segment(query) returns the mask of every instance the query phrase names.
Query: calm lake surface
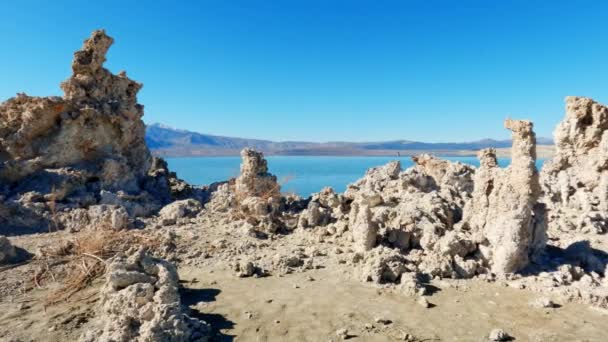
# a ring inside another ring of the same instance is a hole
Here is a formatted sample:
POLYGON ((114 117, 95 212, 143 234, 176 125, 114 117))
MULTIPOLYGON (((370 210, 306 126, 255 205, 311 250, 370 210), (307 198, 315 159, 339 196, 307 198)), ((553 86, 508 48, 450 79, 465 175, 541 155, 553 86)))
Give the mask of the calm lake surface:
MULTIPOLYGON (((354 157, 316 156, 271 156, 267 158, 270 172, 276 175, 282 185, 282 192, 292 192, 304 197, 308 196, 312 193, 320 191, 323 187, 330 186, 338 192, 343 192, 347 185, 362 177, 369 168, 383 165, 393 160, 400 160, 403 170, 413 165, 410 157, 364 157, 358 156, 354 157)), ((171 171, 176 172, 179 177, 192 184, 199 185, 204 185, 238 176, 241 162, 240 157, 236 156, 228 157, 204 157, 166 158, 171 171)), ((445 159, 471 164, 475 166, 479 166, 478 158, 474 157, 441 157, 445 159)), ((499 158, 498 162, 501 167, 507 166, 510 162, 510 158, 499 158)), ((536 165, 540 168, 545 160, 538 160, 536 165)))

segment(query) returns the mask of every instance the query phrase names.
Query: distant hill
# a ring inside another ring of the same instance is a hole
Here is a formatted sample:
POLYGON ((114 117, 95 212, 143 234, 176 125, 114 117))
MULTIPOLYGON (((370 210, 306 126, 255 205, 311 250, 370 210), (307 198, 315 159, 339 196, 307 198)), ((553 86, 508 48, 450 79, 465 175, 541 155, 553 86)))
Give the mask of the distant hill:
MULTIPOLYGON (((290 141, 278 142, 266 140, 238 138, 211 135, 173 128, 160 124, 152 124, 147 126, 146 141, 153 154, 163 156, 211 156, 238 155, 241 150, 246 147, 252 147, 269 155, 394 155, 398 153, 402 155, 411 155, 426 152, 447 155, 474 155, 477 150, 488 147, 507 148, 511 146, 511 140, 501 140, 485 139, 473 142, 453 143, 431 143, 403 140, 380 142, 363 142, 359 143, 343 142, 331 142, 321 143, 290 141)), ((539 137, 536 142, 541 145, 553 145, 552 139, 539 137)))

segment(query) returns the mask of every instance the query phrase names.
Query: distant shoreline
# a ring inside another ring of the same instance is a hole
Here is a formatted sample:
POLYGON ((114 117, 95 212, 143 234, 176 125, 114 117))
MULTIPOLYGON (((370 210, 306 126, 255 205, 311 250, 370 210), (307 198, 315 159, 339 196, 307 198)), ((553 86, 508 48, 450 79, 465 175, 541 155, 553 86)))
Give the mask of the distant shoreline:
MULTIPOLYGON (((319 157, 323 156, 330 157, 353 157, 357 156, 364 157, 385 157, 389 156, 400 157, 409 157, 425 153, 445 157, 476 157, 478 150, 405 150, 401 151, 389 150, 359 150, 317 149, 312 149, 308 150, 288 151, 262 151, 268 156, 314 156, 319 157)), ((160 149, 151 149, 153 155, 161 157, 175 158, 184 157, 222 157, 239 156, 240 149, 225 149, 221 150, 207 149, 190 150, 160 149)), ((537 158, 542 159, 546 159, 551 158, 554 154, 556 148, 552 145, 537 145, 537 158)), ((510 157, 510 148, 497 148, 497 157, 510 157)))
MULTIPOLYGON (((145 139, 148 146, 155 155, 169 157, 202 157, 225 156, 239 156, 242 149, 248 147, 262 152, 268 156, 394 156, 411 156, 427 153, 439 156, 476 156, 478 150, 489 147, 496 147, 499 157, 510 156, 511 140, 503 140, 485 139, 468 142, 431 143, 418 141, 400 140, 373 142, 323 142, 325 143, 294 141, 276 141, 219 136, 172 128, 161 124, 147 125, 145 139)), ((537 136, 538 158, 548 158, 554 153, 553 140, 537 136)))

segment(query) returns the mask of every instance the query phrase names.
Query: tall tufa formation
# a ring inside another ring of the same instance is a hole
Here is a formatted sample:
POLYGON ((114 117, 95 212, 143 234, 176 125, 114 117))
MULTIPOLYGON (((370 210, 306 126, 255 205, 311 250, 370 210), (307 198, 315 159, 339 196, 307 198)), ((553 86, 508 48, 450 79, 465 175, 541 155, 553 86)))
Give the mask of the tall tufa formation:
POLYGON ((236 193, 244 198, 251 197, 275 198, 280 196, 280 187, 275 176, 269 173, 267 163, 262 152, 258 152, 250 148, 246 148, 241 151, 242 162, 239 176, 236 180, 236 193))
POLYGON ((0 105, 0 194, 5 203, 0 203, 0 222, 6 231, 14 231, 13 227, 27 227, 30 231, 56 229, 55 225, 43 227, 57 213, 63 213, 68 209, 81 208, 99 204, 123 205, 131 215, 148 215, 171 198, 169 192, 171 188, 166 177, 148 174, 153 160, 144 140, 145 126, 142 120, 143 106, 137 103, 137 94, 143 85, 128 78, 124 72, 115 75, 103 67, 107 52, 114 40, 102 30, 92 32, 79 51, 75 52, 72 67, 73 74, 60 85, 64 92, 64 97, 35 97, 19 94, 0 105))
POLYGON ((0 170, 0 182, 12 183, 44 170, 71 167, 79 169, 81 177, 90 178, 98 177, 104 189, 137 190, 137 182, 147 171, 151 162, 151 155, 144 142, 145 126, 142 120, 143 107, 137 103, 136 95, 142 85, 129 79, 124 72, 114 75, 103 67, 106 52, 113 41, 102 29, 94 32, 84 43, 82 49, 76 52, 72 64, 73 75, 61 85, 64 92, 64 98, 52 97, 40 98, 20 94, 0 105, 0 149, 2 156, 0 170))
POLYGON ((479 152, 480 166, 475 175, 473 197, 465 207, 462 229, 472 231, 480 244, 479 249, 482 257, 496 274, 512 273, 520 270, 527 265, 531 257, 535 256, 543 249, 545 242, 545 229, 542 218, 543 210, 537 204, 540 193, 539 178, 535 164, 536 156, 536 141, 532 123, 528 121, 518 120, 505 120, 505 127, 513 132, 512 137, 513 143, 511 153, 512 158, 511 165, 505 169, 498 168, 495 149, 485 149, 479 152))
POLYGON ((588 98, 580 97, 566 97, 566 117, 556 128, 554 135, 557 150, 554 158, 543 167, 541 178, 543 193, 543 200, 546 204, 549 211, 548 220, 549 227, 552 232, 577 230, 600 233, 608 230, 608 108, 588 98))

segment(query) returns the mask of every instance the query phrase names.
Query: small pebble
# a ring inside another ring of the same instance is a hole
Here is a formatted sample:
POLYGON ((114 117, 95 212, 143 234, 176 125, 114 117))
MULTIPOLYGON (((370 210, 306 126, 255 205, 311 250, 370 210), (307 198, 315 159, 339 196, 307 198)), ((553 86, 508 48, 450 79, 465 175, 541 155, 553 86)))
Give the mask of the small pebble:
POLYGON ((344 328, 336 331, 336 335, 340 338, 343 339, 347 339, 348 337, 348 330, 344 328))
POLYGON ((387 325, 392 323, 392 321, 391 320, 380 317, 376 317, 378 318, 375 318, 375 322, 380 324, 387 325))
POLYGON ((425 297, 419 297, 417 301, 418 304, 424 308, 429 308, 431 305, 425 297))
POLYGON ((511 338, 504 330, 500 329, 494 329, 490 332, 489 336, 489 340, 492 341, 496 342, 507 341, 511 338))
POLYGON ((537 308, 555 308, 556 306, 556 304, 548 298, 544 297, 542 297, 535 300, 530 303, 531 306, 537 308))

